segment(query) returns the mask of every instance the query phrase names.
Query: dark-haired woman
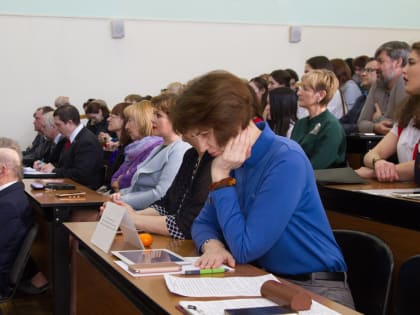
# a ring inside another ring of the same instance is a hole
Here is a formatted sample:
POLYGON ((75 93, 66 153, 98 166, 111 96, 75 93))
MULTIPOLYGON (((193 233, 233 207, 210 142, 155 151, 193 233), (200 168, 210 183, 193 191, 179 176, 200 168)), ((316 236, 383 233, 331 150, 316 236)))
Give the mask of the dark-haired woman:
POLYGON ((282 87, 271 90, 269 93, 269 101, 270 115, 271 119, 267 121, 272 130, 277 134, 283 136, 290 138, 293 128, 297 120, 296 114, 297 110, 297 96, 295 92, 289 88, 283 87, 282 87))

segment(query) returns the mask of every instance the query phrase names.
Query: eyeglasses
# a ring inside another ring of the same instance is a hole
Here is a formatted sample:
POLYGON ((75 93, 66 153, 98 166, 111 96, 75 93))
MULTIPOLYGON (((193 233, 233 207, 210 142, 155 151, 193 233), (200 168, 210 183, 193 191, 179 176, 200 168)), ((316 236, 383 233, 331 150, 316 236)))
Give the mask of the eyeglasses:
POLYGON ((377 72, 378 69, 374 68, 364 68, 360 71, 363 73, 364 72, 372 73, 373 72, 377 72))
POLYGON ((192 133, 189 135, 193 138, 200 136, 205 136, 209 134, 209 131, 207 130, 203 131, 199 131, 194 133, 192 133))

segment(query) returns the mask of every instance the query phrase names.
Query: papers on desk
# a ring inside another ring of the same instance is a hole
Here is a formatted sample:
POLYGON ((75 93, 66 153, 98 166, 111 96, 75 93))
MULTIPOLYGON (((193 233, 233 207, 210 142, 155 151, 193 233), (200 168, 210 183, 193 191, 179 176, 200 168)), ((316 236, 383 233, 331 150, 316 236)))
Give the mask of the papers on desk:
POLYGON ((215 278, 205 277, 195 278, 179 277, 168 274, 164 274, 166 285, 170 292, 183 296, 194 297, 221 297, 244 296, 261 296, 260 288, 267 280, 273 280, 278 281, 278 279, 271 274, 253 277, 225 277, 215 278))
POLYGON ((41 172, 36 170, 31 167, 24 167, 23 171, 24 173, 24 175, 37 175, 46 176, 50 175, 53 176, 57 173, 51 173, 41 172))
POLYGON ((415 200, 420 201, 420 189, 418 188, 404 188, 402 189, 381 189, 359 190, 354 190, 356 191, 369 194, 383 196, 393 198, 401 198, 415 200))
MULTIPOLYGON (((190 314, 195 315, 211 314, 212 315, 223 315, 225 309, 236 308, 259 307, 269 306, 273 306, 278 305, 264 298, 257 298, 253 299, 237 299, 225 300, 203 301, 180 301, 180 306, 190 314)), ((297 313, 300 315, 340 315, 339 313, 313 300, 312 301, 311 309, 306 311, 301 311, 297 313)))

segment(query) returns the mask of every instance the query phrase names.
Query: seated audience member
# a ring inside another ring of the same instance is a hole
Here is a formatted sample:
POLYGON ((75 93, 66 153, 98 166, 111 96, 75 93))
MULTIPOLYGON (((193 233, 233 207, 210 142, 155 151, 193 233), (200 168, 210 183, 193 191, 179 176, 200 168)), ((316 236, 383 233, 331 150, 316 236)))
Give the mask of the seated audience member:
MULTIPOLYGON (((33 221, 32 214, 32 210, 27 199, 22 181, 22 165, 19 145, 15 141, 8 138, 0 138, 0 224, 2 227, 2 232, 0 240, 0 296, 9 296, 9 278, 12 266, 22 242, 30 227, 33 221)), ((30 277, 27 281, 32 290, 30 291, 26 290, 27 293, 43 293, 47 288, 48 283, 44 275, 38 271, 34 262, 30 259, 27 265, 33 270, 24 272, 30 277)))
POLYGON ((130 187, 121 189, 119 193, 115 193, 111 196, 113 201, 120 199, 136 209, 143 209, 163 197, 174 179, 182 162, 183 155, 190 145, 183 141, 180 136, 173 130, 171 122, 168 116, 176 100, 176 94, 165 93, 151 99, 154 110, 154 117, 152 123, 152 135, 163 137, 163 143, 153 149, 147 158, 142 163, 138 165, 135 173, 132 178, 130 187))
MULTIPOLYGON (((102 132, 109 133, 108 128, 108 123, 107 119, 109 116, 109 110, 105 101, 99 99, 95 99, 87 104, 85 111, 86 116, 89 120, 86 128, 88 129, 97 136, 102 132)), ((115 134, 111 135, 115 137, 115 134)))
POLYGON ((131 140, 125 128, 126 120, 124 113, 124 109, 131 105, 130 103, 126 103, 122 102, 115 105, 111 111, 111 113, 108 118, 108 130, 116 134, 116 138, 112 138, 108 133, 101 132, 98 136, 98 140, 103 143, 103 150, 110 152, 108 159, 104 182, 104 185, 99 189, 102 191, 109 191, 111 188, 111 180, 113 175, 119 168, 124 161, 124 151, 126 147, 131 141, 131 140))
POLYGON ((284 70, 275 70, 270 74, 268 84, 268 90, 269 90, 280 87, 290 87, 290 81, 291 77, 288 71, 284 70))
POLYGON ((176 239, 191 239, 191 227, 194 220, 201 210, 208 195, 209 187, 211 183, 210 170, 212 158, 207 152, 199 152, 200 148, 195 144, 193 136, 187 136, 187 141, 195 146, 186 151, 180 168, 173 182, 163 198, 155 202, 147 208, 142 210, 133 210, 133 208, 124 202, 116 201, 119 204, 127 207, 131 218, 135 224, 137 229, 152 233, 166 235, 176 239))
POLYGON ((351 71, 348 65, 344 60, 340 59, 332 59, 331 63, 333 66, 333 70, 339 82, 339 90, 341 94, 343 100, 347 107, 347 110, 351 110, 353 107, 358 97, 362 96, 362 92, 356 82, 352 80, 352 76, 351 71))
POLYGON ((95 135, 80 123, 80 116, 77 108, 72 105, 65 105, 58 108, 54 111, 54 117, 55 123, 59 131, 67 140, 60 158, 57 164, 48 163, 41 165, 41 171, 46 172, 51 172, 56 173, 56 176, 62 178, 69 178, 92 189, 96 189, 102 185, 104 173, 103 168, 103 151, 95 135))
POLYGON ((37 133, 32 143, 26 150, 22 152, 23 158, 23 164, 27 166, 32 166, 35 160, 39 159, 44 155, 47 150, 46 139, 41 130, 42 124, 42 115, 54 109, 49 106, 45 106, 37 109, 33 115, 34 119, 33 123, 34 129, 37 133))
POLYGON ((112 175, 111 182, 112 191, 117 192, 121 189, 130 187, 132 178, 137 170, 137 166, 146 159, 154 148, 162 144, 163 141, 161 137, 156 136, 152 136, 152 125, 154 109, 150 101, 145 100, 138 103, 133 104, 124 109, 124 116, 126 119, 125 129, 132 142, 125 147, 124 152, 124 160, 116 172, 112 175))
POLYGON ((269 102, 268 106, 270 111, 270 120, 266 120, 271 129, 277 134, 286 137, 290 138, 292 131, 297 120, 296 114, 297 110, 297 97, 295 92, 289 88, 283 87, 273 89, 269 93, 269 102))
POLYGON ((127 95, 124 99, 124 102, 127 103, 134 104, 139 102, 143 100, 144 99, 141 95, 135 94, 131 94, 127 95))
POLYGON ((352 306, 351 294, 345 279, 346 264, 335 240, 319 196, 311 165, 302 149, 295 142, 283 137, 276 136, 264 122, 255 125, 252 121, 252 103, 254 99, 243 81, 230 73, 218 71, 209 73, 195 80, 179 98, 171 114, 175 130, 195 137, 201 151, 205 150, 214 157, 211 167, 211 177, 212 183, 207 201, 192 225, 191 233, 197 249, 202 255, 195 264, 201 268, 216 268, 225 263, 232 267, 237 263, 252 263, 259 267, 288 279, 299 279, 298 284, 345 305, 352 306), (317 280, 317 272, 326 272, 332 281, 317 280))
POLYGON ((260 76, 252 78, 248 83, 249 85, 253 89, 261 105, 261 111, 265 108, 267 101, 268 92, 268 88, 267 81, 260 76))
POLYGON ((356 84, 358 84, 362 91, 363 92, 364 87, 361 87, 361 78, 362 70, 365 68, 366 64, 371 58, 365 55, 361 55, 353 59, 352 64, 354 72, 354 73, 352 76, 352 80, 356 82, 356 84))
MULTIPOLYGON (((304 68, 304 72, 306 73, 312 70, 319 70, 324 69, 328 70, 333 71, 333 67, 330 61, 327 57, 323 56, 314 56, 307 60, 304 68)), ((330 113, 334 115, 339 120, 347 111, 346 104, 342 100, 339 90, 337 89, 327 106, 330 113)), ((307 116, 307 111, 302 111, 300 106, 297 114, 299 119, 307 116)))
MULTIPOLYGON (((263 114, 260 102, 253 88, 248 84, 248 87, 255 100, 254 105, 254 111, 253 122, 255 123, 264 121, 263 114)), ((243 81, 246 82, 246 80, 243 81)))
POLYGON ((56 108, 57 108, 64 105, 70 105, 69 97, 65 96, 58 96, 55 100, 54 104, 56 108))
POLYGON ((165 89, 163 89, 162 88, 161 93, 170 93, 174 94, 179 95, 182 93, 185 87, 185 85, 179 82, 173 82, 169 84, 168 85, 165 89))
POLYGON ((290 89, 291 89, 296 92, 298 91, 298 88, 296 84, 299 80, 299 77, 297 73, 292 69, 285 69, 289 74, 291 78, 290 81, 290 89))
POLYGON ((361 80, 360 85, 362 89, 362 94, 356 101, 354 105, 350 111, 339 120, 344 129, 347 134, 358 132, 358 128, 357 124, 360 113, 365 103, 367 96, 368 91, 377 78, 377 68, 378 70, 377 61, 372 58, 365 64, 365 68, 360 71, 360 76, 361 80))
POLYGON ((365 104, 361 112, 358 122, 358 128, 360 132, 369 133, 373 133, 384 135, 389 132, 393 124, 393 117, 396 106, 407 96, 404 87, 404 81, 402 75, 403 67, 406 65, 409 48, 408 43, 396 41, 392 41, 383 44, 375 51, 375 58, 378 63, 378 79, 372 86, 367 97, 365 104))
POLYGON ((410 54, 408 59, 408 63, 403 70, 403 77, 406 82, 405 90, 410 97, 396 108, 396 122, 390 132, 371 150, 364 156, 364 166, 356 171, 361 176, 367 178, 375 178, 380 181, 405 181, 414 179, 414 166, 420 140, 420 42, 417 42, 412 45, 410 54), (399 163, 397 164, 385 160, 397 153, 399 163))
POLYGON ((34 162, 33 168, 37 170, 41 169, 42 164, 49 163, 56 164, 59 160, 63 151, 66 140, 61 134, 58 129, 55 123, 53 112, 44 113, 41 124, 41 130, 43 134, 46 138, 49 144, 48 146, 48 150, 41 158, 41 159, 34 162))
POLYGON ((414 173, 414 179, 416 183, 416 184, 420 185, 420 156, 418 153, 415 160, 414 173))
POLYGON ((346 139, 344 131, 338 120, 329 112, 327 106, 336 91, 338 87, 338 81, 334 73, 328 70, 312 70, 304 75, 298 93, 298 105, 308 110, 309 116, 301 119, 297 121, 292 133, 291 138, 300 144, 311 162, 314 169, 322 169, 338 167, 342 167, 346 165, 346 139))

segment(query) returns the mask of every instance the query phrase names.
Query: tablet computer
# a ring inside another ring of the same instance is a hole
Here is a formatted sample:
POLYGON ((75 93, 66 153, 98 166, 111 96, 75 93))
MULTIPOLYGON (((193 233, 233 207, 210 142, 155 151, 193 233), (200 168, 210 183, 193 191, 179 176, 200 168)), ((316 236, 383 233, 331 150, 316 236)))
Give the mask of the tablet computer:
POLYGON ((146 250, 132 250, 112 251, 112 254, 120 259, 127 264, 153 263, 174 262, 181 264, 187 263, 182 256, 180 256, 169 250, 165 249, 150 249, 146 250))

